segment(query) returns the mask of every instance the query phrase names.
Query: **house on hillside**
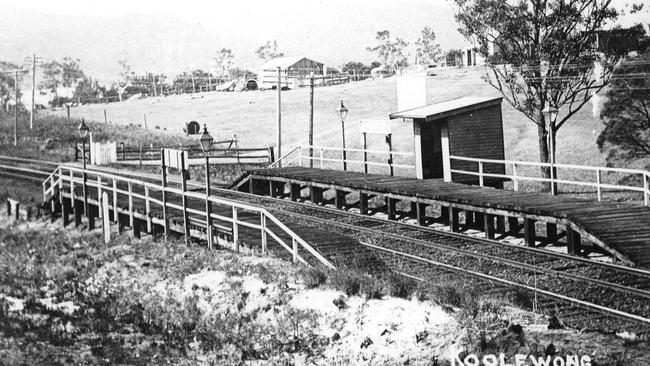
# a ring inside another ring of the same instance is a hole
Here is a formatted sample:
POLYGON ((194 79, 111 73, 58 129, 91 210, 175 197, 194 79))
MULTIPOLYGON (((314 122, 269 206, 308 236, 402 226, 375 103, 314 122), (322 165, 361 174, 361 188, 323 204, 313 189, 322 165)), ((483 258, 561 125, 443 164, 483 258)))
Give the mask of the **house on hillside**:
POLYGON ((307 58, 298 56, 299 57, 281 57, 270 60, 258 68, 258 85, 259 89, 268 89, 277 87, 278 79, 278 66, 280 69, 282 87, 292 89, 309 84, 309 78, 312 73, 317 77, 317 80, 322 80, 322 76, 325 76, 326 70, 324 64, 307 58))

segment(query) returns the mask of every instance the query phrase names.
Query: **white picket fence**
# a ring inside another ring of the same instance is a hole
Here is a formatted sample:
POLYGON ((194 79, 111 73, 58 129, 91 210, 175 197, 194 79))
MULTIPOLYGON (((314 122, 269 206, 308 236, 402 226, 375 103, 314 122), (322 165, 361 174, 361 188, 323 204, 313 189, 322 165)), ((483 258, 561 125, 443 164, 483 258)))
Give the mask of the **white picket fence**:
POLYGON ((102 143, 93 141, 92 134, 90 134, 90 165, 103 165, 117 162, 117 147, 116 142, 108 142, 102 143))

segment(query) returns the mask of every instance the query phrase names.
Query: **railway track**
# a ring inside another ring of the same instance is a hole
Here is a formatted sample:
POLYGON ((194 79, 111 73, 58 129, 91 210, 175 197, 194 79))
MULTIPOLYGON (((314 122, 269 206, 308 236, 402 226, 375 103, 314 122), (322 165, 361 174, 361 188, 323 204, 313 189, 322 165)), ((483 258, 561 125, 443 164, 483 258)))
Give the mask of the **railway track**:
POLYGON ((34 183, 42 183, 59 164, 46 161, 6 156, 0 156, 0 176, 10 178, 27 180, 34 183))
MULTIPOLYGON (((632 329, 640 333, 650 333, 650 271, 597 262, 586 259, 529 247, 520 246, 453 233, 415 225, 346 212, 328 207, 222 189, 214 187, 214 193, 221 197, 266 207, 278 217, 310 226, 336 228, 338 232, 356 238, 362 246, 372 250, 393 265, 393 270, 406 276, 426 281, 432 280, 439 271, 459 274, 478 282, 485 291, 507 293, 514 290, 527 292, 536 299, 535 306, 540 310, 550 315, 556 314, 571 326, 601 330, 632 329)), ((156 181, 156 177, 130 174, 141 179, 156 181)), ((190 184, 190 188, 203 189, 200 184, 190 184)), ((20 175, 22 170, 15 170, 15 175, 20 175)))

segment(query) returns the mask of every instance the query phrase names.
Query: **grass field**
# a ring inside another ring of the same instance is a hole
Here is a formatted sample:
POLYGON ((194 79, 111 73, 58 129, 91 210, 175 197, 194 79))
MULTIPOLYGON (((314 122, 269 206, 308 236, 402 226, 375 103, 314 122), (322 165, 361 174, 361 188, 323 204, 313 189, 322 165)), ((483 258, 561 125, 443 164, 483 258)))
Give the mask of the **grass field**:
MULTIPOLYGON (((125 124, 144 124, 145 113, 148 127, 160 126, 170 133, 179 133, 184 123, 193 120, 205 123, 216 139, 229 138, 236 133, 243 146, 266 146, 275 144, 276 124, 276 92, 267 90, 235 93, 222 93, 216 92, 146 99, 116 103, 88 105, 70 109, 72 116, 100 122, 104 122, 104 108, 110 123, 125 124)), ((348 146, 359 147, 358 120, 368 118, 388 118, 388 114, 396 111, 397 105, 395 78, 375 79, 328 87, 320 87, 315 90, 315 145, 340 146, 340 122, 336 109, 341 99, 350 111, 346 123, 346 139, 348 146)), ((591 114, 591 105, 588 105, 563 127, 558 138, 558 162, 578 164, 605 165, 605 159, 598 151, 595 140, 602 127, 601 122, 591 114)), ((427 79, 427 98, 429 103, 470 95, 485 96, 499 96, 498 92, 482 80, 483 71, 479 69, 454 69, 427 79)), ((301 88, 282 92, 282 127, 284 152, 292 145, 307 144, 309 109, 309 88, 301 88)), ((536 130, 531 122, 504 101, 503 110, 506 159, 538 160, 536 130)), ((410 124, 395 120, 393 124, 395 149, 399 151, 412 151, 412 128, 410 124)), ((380 137, 369 141, 371 148, 385 149, 385 145, 380 137)), ((63 115, 66 111, 56 111, 54 115, 63 115)))

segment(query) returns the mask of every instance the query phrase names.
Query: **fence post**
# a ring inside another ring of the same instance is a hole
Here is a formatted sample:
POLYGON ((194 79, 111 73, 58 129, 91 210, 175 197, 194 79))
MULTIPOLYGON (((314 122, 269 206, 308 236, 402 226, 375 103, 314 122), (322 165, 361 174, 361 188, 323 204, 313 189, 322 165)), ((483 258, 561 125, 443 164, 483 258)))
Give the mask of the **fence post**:
POLYGON ((145 184, 145 209, 147 224, 147 231, 148 233, 152 233, 152 223, 151 212, 150 195, 149 186, 145 184))
POLYGON ((233 243, 235 247, 236 252, 239 252, 239 248, 238 237, 239 237, 238 230, 238 216, 237 207, 233 205, 232 210, 233 229, 232 227, 233 234, 233 243))
POLYGON ((124 143, 122 141, 120 144, 122 155, 122 160, 126 160, 125 149, 124 143))
POLYGON ((102 211, 101 209, 102 223, 102 228, 104 243, 107 244, 110 242, 111 230, 110 226, 109 207, 108 195, 105 191, 100 198, 102 205, 101 203, 102 211))
POLYGON ((483 162, 479 161, 478 163, 479 177, 479 185, 480 187, 484 187, 483 167, 483 162))
POLYGON ((261 219, 261 230, 262 250, 262 254, 266 254, 267 250, 267 243, 266 222, 266 217, 263 211, 260 213, 261 219))
POLYGON ((517 177, 517 165, 516 163, 512 163, 513 169, 513 187, 514 191, 518 191, 519 189, 517 177))
POLYGON ((299 147, 298 152, 298 156, 299 166, 303 166, 302 161, 302 149, 303 148, 299 147))
POLYGON ((98 216, 99 218, 103 218, 102 193, 103 193, 101 175, 98 174, 97 177, 98 200, 99 208, 98 212, 98 216))
POLYGON ((292 248, 293 258, 293 262, 296 263, 298 262, 298 247, 297 242, 295 237, 292 237, 292 248))
POLYGON ((128 192, 129 198, 128 196, 129 214, 129 225, 133 230, 134 226, 134 214, 133 199, 132 188, 132 184, 129 180, 128 185, 128 192))
POLYGON ((597 192, 597 199, 598 201, 602 201, 602 193, 601 182, 602 176, 601 178, 602 173, 600 169, 597 169, 597 192))
POLYGON ((142 145, 140 145, 139 148, 139 165, 142 165, 142 158, 143 160, 142 151, 142 145))
POLYGON ((650 206, 650 174, 647 173, 643 175, 643 204, 647 206, 650 206))
POLYGON ((551 163, 550 169, 551 185, 551 193, 553 196, 557 195, 557 186, 555 182, 556 176, 555 178, 556 173, 556 169, 554 163, 551 163))
POLYGON ((117 183, 115 178, 114 177, 112 181, 113 191, 113 221, 116 222, 118 221, 118 214, 117 195, 117 183))
POLYGON ((75 151, 74 160, 75 162, 79 160, 78 154, 79 152, 78 145, 75 141, 74 145, 74 149, 75 151))

